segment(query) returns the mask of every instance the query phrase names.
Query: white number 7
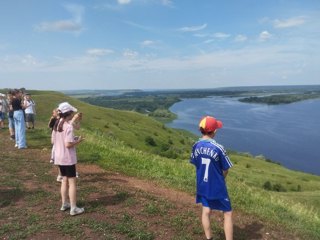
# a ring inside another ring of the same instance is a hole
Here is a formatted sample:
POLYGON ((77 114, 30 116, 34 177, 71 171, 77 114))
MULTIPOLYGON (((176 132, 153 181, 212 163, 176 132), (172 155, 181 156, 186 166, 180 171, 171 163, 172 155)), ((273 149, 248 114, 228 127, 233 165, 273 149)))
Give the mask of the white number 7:
POLYGON ((206 158, 201 158, 202 160, 202 164, 205 164, 206 165, 205 172, 203 180, 204 182, 208 182, 208 171, 211 160, 212 159, 206 158))

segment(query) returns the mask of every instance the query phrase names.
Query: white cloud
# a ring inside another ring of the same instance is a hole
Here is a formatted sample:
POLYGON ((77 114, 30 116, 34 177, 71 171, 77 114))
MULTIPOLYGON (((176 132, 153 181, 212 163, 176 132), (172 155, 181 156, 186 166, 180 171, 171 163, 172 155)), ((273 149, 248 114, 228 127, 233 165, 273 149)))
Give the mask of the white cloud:
POLYGON ((208 37, 208 34, 205 34, 195 33, 193 36, 201 38, 208 37))
POLYGON ((261 32, 259 36, 259 40, 264 41, 268 40, 272 38, 272 33, 271 35, 268 31, 265 31, 261 32))
POLYGON ((215 41, 215 39, 208 39, 203 42, 203 43, 208 44, 215 41))
POLYGON ((76 32, 81 32, 83 29, 82 22, 82 18, 84 11, 84 7, 80 5, 70 4, 64 6, 66 10, 70 12, 72 16, 72 18, 70 19, 60 20, 49 22, 45 21, 35 26, 34 29, 38 31, 43 31, 45 32, 50 31, 59 32, 57 31, 76 32))
POLYGON ((95 48, 91 49, 88 49, 86 52, 88 55, 97 57, 104 56, 108 54, 110 54, 114 52, 113 50, 107 49, 102 49, 95 48))
POLYGON ((123 52, 123 56, 126 58, 135 58, 139 55, 138 52, 128 49, 125 49, 123 52))
POLYGON ((131 1, 132 0, 117 0, 118 4, 129 4, 131 1))
POLYGON ((82 30, 82 25, 71 20, 60 20, 62 21, 50 22, 43 22, 36 26, 35 29, 39 31, 45 31, 43 32, 50 31, 61 31, 74 32, 78 32, 82 30))
POLYGON ((92 7, 97 10, 103 10, 101 11, 106 10, 119 11, 121 8, 122 7, 118 5, 120 4, 111 4, 106 3, 102 4, 98 4, 92 7))
MULTIPOLYGON (((103 3, 94 5, 93 9, 104 10, 109 10, 118 11, 122 9, 122 6, 127 5, 133 3, 133 1, 131 0, 117 0, 114 2, 110 3, 103 3)), ((174 6, 174 4, 172 0, 135 0, 135 2, 139 2, 141 4, 154 4, 161 5, 167 7, 173 8, 174 6)), ((108 1, 110 2, 110 0, 108 1)))
POLYGON ((38 64, 38 62, 35 57, 30 54, 27 55, 22 58, 21 59, 21 63, 25 65, 30 65, 34 66, 38 64))
POLYGON ((274 27, 277 28, 287 28, 294 27, 302 25, 306 22, 306 18, 302 16, 298 16, 300 17, 296 17, 283 20, 279 20, 277 19, 273 21, 274 27))
POLYGON ((140 41, 140 46, 145 49, 156 51, 157 52, 144 52, 145 56, 152 56, 156 54, 159 51, 164 48, 163 42, 160 40, 145 40, 141 42, 140 41))
POLYGON ((13 72, 28 71, 32 71, 36 69, 40 68, 45 65, 45 62, 41 61, 31 54, 27 54, 25 55, 12 55, 6 56, 0 59, 0 71, 3 72, 13 72))
POLYGON ((216 32, 218 33, 214 33, 213 36, 216 38, 221 39, 225 39, 230 37, 230 34, 223 33, 221 32, 216 32))
POLYGON ((143 25, 130 21, 124 21, 124 23, 134 27, 140 29, 147 31, 152 31, 152 28, 147 26, 143 25))
POLYGON ((183 27, 179 29, 178 30, 178 31, 185 32, 193 32, 202 30, 206 28, 207 26, 207 24, 202 24, 204 25, 199 26, 183 27))
POLYGON ((151 46, 155 44, 155 42, 150 40, 146 40, 140 43, 142 44, 140 45, 145 46, 151 46))
POLYGON ((244 42, 248 39, 247 36, 240 34, 236 36, 234 40, 236 41, 234 42, 244 42))
MULTIPOLYGON (((229 85, 238 85, 234 79, 246 81, 252 84, 258 79, 265 83, 271 79, 279 81, 281 76, 287 76, 288 80, 301 78, 304 74, 319 73, 316 63, 319 62, 318 51, 314 53, 312 62, 309 54, 296 47, 301 44, 291 45, 283 42, 283 45, 274 46, 264 45, 247 46, 241 49, 219 50, 204 52, 194 55, 160 57, 157 55, 143 55, 132 49, 124 49, 120 55, 111 59, 107 58, 91 57, 94 56, 102 56, 112 50, 97 48, 88 49, 82 56, 75 56, 71 58, 63 57, 59 57, 48 59, 38 59, 33 55, 13 56, 5 58, 0 56, 0 71, 2 76, 7 75, 18 75, 22 76, 34 74, 32 78, 45 79, 49 76, 61 76, 65 79, 71 78, 76 79, 81 78, 88 82, 94 81, 87 76, 96 76, 96 78, 101 78, 101 76, 112 76, 116 83, 114 87, 119 88, 126 86, 133 79, 152 79, 149 86, 159 86, 156 84, 161 84, 165 87, 165 83, 172 88, 181 79, 189 78, 190 82, 185 83, 184 87, 191 87, 196 85, 196 81, 192 80, 192 77, 198 79, 202 76, 204 81, 210 85, 213 76, 230 81, 229 85)), ((309 52, 313 50, 309 43, 304 46, 309 52)), ((147 39, 141 43, 152 44, 155 42, 147 39)), ((140 89, 143 85, 135 82, 135 87, 140 89)), ((242 85, 247 82, 241 82, 242 85)), ((317 79, 311 75, 313 79, 317 79)))

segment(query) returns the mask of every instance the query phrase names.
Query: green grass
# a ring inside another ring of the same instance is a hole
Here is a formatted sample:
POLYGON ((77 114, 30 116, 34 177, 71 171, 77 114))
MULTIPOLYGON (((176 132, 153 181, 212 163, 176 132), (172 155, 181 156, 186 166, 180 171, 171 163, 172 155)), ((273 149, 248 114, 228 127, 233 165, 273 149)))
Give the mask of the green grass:
MULTIPOLYGON (((193 166, 188 162, 190 150, 194 139, 192 135, 187 135, 183 132, 167 128, 163 124, 145 116, 132 112, 120 111, 93 106, 55 92, 34 92, 33 96, 37 103, 37 112, 42 114, 37 115, 37 126, 45 129, 52 110, 59 102, 68 101, 84 113, 82 128, 77 134, 82 135, 87 139, 78 149, 79 161, 98 164, 105 169, 148 180, 193 194, 195 189, 195 172, 193 166), (148 136, 153 138, 157 145, 151 147, 145 140, 148 136), (170 146, 164 153, 165 145, 170 146), (174 155, 175 159, 169 157, 174 155)), ((320 239, 320 177, 313 175, 289 170, 277 164, 268 162, 263 159, 230 152, 230 156, 235 165, 230 171, 227 182, 234 209, 254 215, 266 224, 281 226, 284 230, 293 232, 305 239, 320 239), (279 184, 287 191, 281 192, 267 191, 262 187, 268 180, 272 185, 279 184)), ((154 237, 147 229, 146 223, 139 222, 137 226, 129 233, 124 233, 125 229, 133 224, 133 215, 124 215, 120 220, 121 224, 113 231, 124 234, 131 239, 153 239, 154 237)), ((50 147, 50 141, 47 130, 37 130, 33 136, 28 139, 32 144, 40 144, 42 148, 50 147)), ((163 208, 151 203, 145 206, 144 213, 150 216, 163 213, 163 208)), ((185 217, 178 216, 170 220, 170 224, 185 224, 185 217)), ((128 203, 133 202, 127 194, 118 192, 118 198, 127 198, 128 203)), ((97 224, 97 231, 101 228, 100 223, 78 222, 77 224, 97 224)), ((58 226, 63 230, 64 226, 58 226)), ((68 222, 62 223, 68 225, 68 222)))
POLYGON ((189 150, 190 146, 194 140, 194 136, 185 134, 183 131, 178 131, 167 128, 164 124, 144 115, 135 112, 127 111, 122 111, 94 106, 80 101, 62 94, 53 92, 31 91, 33 95, 32 95, 37 104, 37 127, 47 128, 46 127, 53 109, 60 103, 67 100, 72 105, 76 106, 79 111, 83 113, 83 127, 93 132, 97 132, 103 136, 111 137, 117 140, 125 142, 127 146, 147 152, 153 153, 164 156, 184 159, 189 156, 189 150), (156 145, 152 146, 145 141, 148 137, 153 139, 156 145))
MULTIPOLYGON (((288 230, 292 228, 296 232, 316 240, 320 235, 319 207, 320 187, 320 177, 313 175, 303 173, 289 170, 279 165, 251 157, 244 156, 240 154, 231 154, 230 157, 237 163, 232 169, 228 178, 228 184, 234 208, 258 216, 261 221, 281 225, 288 230), (287 190, 287 192, 276 192, 264 190, 262 186, 265 181, 282 184, 287 190), (301 185, 301 193, 289 188, 294 185, 301 185), (247 166, 249 163, 251 167, 248 170, 247 166)), ((126 147, 124 143, 119 142, 96 135, 92 135, 88 132, 83 131, 87 137, 87 141, 79 151, 80 157, 83 151, 87 153, 93 151, 92 147, 95 146, 95 151, 99 152, 100 158, 95 162, 105 168, 110 170, 122 172, 128 175, 149 179, 170 187, 193 193, 195 188, 195 175, 193 167, 187 160, 168 159, 126 147)))

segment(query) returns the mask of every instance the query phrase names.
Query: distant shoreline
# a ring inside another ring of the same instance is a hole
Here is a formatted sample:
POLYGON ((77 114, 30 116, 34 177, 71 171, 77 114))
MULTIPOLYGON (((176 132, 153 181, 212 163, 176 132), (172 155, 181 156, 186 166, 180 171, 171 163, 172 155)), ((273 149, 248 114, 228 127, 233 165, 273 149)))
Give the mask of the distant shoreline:
POLYGON ((311 99, 315 99, 320 98, 320 92, 316 93, 312 93, 292 94, 280 94, 268 96, 260 96, 262 97, 254 96, 239 99, 240 102, 251 103, 258 103, 271 105, 284 104, 289 104, 295 102, 311 99))

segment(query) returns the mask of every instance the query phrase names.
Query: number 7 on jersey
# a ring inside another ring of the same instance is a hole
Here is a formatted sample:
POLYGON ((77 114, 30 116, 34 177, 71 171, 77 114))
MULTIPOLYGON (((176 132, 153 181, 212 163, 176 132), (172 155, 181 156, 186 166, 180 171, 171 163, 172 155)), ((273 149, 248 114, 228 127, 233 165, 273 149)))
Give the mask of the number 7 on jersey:
POLYGON ((201 158, 202 160, 202 164, 205 164, 205 171, 203 180, 204 182, 208 182, 208 174, 209 166, 211 162, 211 159, 207 158, 201 158))

